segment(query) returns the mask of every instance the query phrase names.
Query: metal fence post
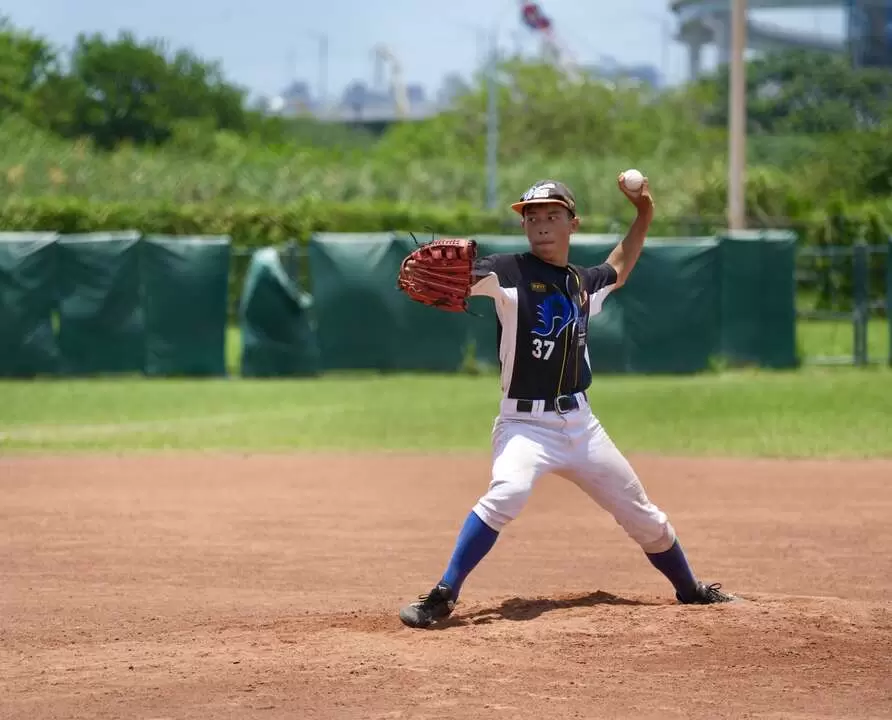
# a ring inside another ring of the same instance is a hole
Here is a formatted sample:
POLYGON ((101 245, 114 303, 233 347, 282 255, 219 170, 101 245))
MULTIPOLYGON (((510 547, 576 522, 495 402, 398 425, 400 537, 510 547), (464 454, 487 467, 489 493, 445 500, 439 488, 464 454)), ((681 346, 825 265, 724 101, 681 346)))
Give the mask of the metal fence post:
POLYGON ((869 247, 862 238, 853 246, 853 288, 854 362, 855 366, 863 366, 868 364, 867 335, 867 327, 869 311, 868 288, 868 277, 869 247))
POLYGON ((886 282, 885 288, 886 294, 886 322, 889 333, 888 360, 889 367, 892 367, 892 234, 888 238, 887 248, 885 256, 886 264, 886 270, 885 274, 886 282))
POLYGON ((296 283, 298 282, 298 270, 296 248, 295 240, 291 239, 286 243, 286 250, 285 254, 287 271, 291 279, 296 283))

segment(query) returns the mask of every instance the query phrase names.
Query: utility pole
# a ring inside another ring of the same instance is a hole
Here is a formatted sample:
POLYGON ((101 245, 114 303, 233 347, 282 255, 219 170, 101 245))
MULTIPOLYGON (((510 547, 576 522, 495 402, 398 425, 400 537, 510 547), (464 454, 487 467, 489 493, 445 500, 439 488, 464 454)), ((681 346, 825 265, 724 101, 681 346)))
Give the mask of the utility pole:
POLYGON ((320 107, 326 110, 328 103, 328 72, 329 42, 327 34, 313 32, 309 34, 318 42, 318 72, 317 89, 320 107))
POLYGON ((497 74, 498 55, 495 30, 491 33, 489 59, 487 65, 487 123, 486 156, 487 187, 486 206, 487 210, 495 210, 498 202, 497 162, 498 152, 498 137, 497 74))
POLYGON ((319 61, 320 67, 319 71, 320 75, 319 79, 320 99, 323 107, 327 109, 328 101, 328 36, 324 33, 320 38, 320 47, 319 51, 320 55, 319 61))
POLYGON ((747 8, 746 0, 732 0, 731 26, 730 81, 729 104, 729 167, 727 209, 729 229, 734 230, 744 229, 746 224, 745 195, 746 160, 746 98, 745 63, 747 8))

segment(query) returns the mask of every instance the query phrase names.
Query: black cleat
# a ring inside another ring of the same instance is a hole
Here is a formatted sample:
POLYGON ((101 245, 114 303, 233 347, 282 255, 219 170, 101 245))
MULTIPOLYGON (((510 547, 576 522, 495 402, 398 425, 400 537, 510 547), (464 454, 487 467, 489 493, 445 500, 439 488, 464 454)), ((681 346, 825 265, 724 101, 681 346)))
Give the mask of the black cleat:
POLYGON ((455 606, 452 596, 452 590, 448 585, 438 584, 429 594, 419 596, 419 600, 404 607, 400 610, 399 617, 405 625, 415 628, 426 628, 436 621, 448 618, 451 614, 455 606))
POLYGON ((698 582, 695 591, 691 596, 684 598, 677 592, 676 597, 679 602, 683 604, 710 604, 730 602, 737 600, 736 596, 720 591, 721 584, 717 583, 706 585, 702 582, 698 582))

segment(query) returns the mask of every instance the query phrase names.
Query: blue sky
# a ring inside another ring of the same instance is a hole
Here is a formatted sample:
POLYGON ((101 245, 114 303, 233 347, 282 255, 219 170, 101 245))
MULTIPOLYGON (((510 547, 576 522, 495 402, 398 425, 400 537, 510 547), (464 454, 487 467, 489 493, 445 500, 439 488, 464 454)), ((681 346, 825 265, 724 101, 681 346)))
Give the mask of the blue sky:
MULTIPOLYGON (((315 90, 320 78, 319 35, 327 36, 329 48, 327 82, 330 93, 337 94, 353 79, 373 80, 372 46, 384 42, 401 61, 405 81, 424 84, 430 92, 435 91, 445 73, 471 74, 479 57, 478 32, 498 25, 501 45, 534 50, 535 42, 519 25, 516 0, 326 0, 319 2, 301 0, 151 0, 144 5, 120 0, 6 0, 0 10, 18 26, 29 28, 60 46, 69 45, 78 32, 99 32, 110 37, 127 28, 141 38, 163 37, 174 47, 188 47, 204 58, 220 61, 229 79, 250 89, 251 95, 274 95, 295 77, 310 82, 315 90)), ((687 63, 685 49, 671 39, 672 23, 666 0, 541 0, 541 5, 554 22, 558 36, 581 64, 594 63, 602 56, 611 56, 623 64, 659 64, 667 58, 666 74, 671 82, 683 80, 687 63)), ((829 34, 839 33, 842 24, 840 11, 771 11, 770 21, 829 34)))

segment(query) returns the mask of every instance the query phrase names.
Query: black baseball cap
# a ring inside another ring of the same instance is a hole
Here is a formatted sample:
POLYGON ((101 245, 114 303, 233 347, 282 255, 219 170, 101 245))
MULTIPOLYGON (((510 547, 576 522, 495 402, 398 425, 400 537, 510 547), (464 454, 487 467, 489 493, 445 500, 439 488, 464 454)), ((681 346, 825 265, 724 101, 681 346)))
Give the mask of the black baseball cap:
POLYGON ((510 208, 523 215, 523 209, 529 204, 558 203, 568 208, 575 217, 576 211, 576 203, 574 193, 564 184, 555 180, 540 180, 533 185, 522 195, 520 200, 512 204, 510 208))

